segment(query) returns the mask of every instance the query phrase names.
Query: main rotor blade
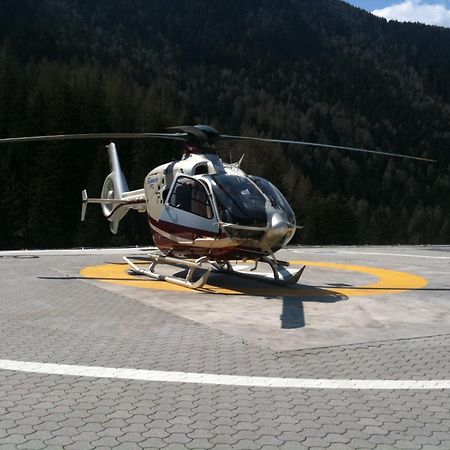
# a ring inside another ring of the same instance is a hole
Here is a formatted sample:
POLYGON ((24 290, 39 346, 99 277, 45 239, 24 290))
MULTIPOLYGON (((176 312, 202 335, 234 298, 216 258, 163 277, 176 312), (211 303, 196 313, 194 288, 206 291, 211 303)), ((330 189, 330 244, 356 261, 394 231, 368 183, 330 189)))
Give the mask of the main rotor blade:
POLYGON ((146 139, 146 138, 175 140, 180 141, 186 141, 190 136, 186 133, 92 133, 88 134, 71 134, 40 136, 6 138, 0 139, 0 143, 17 143, 47 141, 60 141, 77 140, 100 139, 146 139))
MULTIPOLYGON (((195 131, 190 130, 190 127, 176 127, 182 132, 172 133, 100 133, 78 134, 69 134, 23 137, 6 138, 0 139, 0 143, 7 143, 44 142, 78 140, 101 139, 160 139, 173 140, 185 142, 191 141, 193 136, 202 142, 206 137, 202 131, 193 127, 195 131)), ((273 143, 299 145, 308 146, 357 152, 368 153, 414 160, 419 161, 436 163, 436 160, 401 154, 389 152, 342 146, 301 141, 274 139, 228 135, 219 135, 217 140, 232 140, 249 141, 273 143)))
POLYGON ((436 160, 401 154, 395 153, 372 150, 342 146, 333 145, 299 141, 288 140, 270 139, 253 137, 249 137, 226 135, 221 135, 221 140, 232 140, 253 141, 273 143, 288 144, 308 146, 332 149, 353 151, 356 152, 369 153, 415 160, 425 162, 429 162, 436 163, 436 160))

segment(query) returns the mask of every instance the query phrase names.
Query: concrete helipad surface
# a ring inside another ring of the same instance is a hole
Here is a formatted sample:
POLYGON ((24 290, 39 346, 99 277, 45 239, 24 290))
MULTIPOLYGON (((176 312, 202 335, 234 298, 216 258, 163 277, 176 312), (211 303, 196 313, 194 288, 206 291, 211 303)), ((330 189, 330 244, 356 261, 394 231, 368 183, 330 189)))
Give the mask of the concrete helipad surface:
POLYGON ((141 249, 88 251, 0 252, 0 448, 242 448, 450 448, 450 247, 291 248, 278 256, 292 262, 293 269, 306 262, 307 268, 298 286, 288 289, 213 273, 208 286, 196 292, 158 282, 130 279, 120 255, 143 256, 141 249))

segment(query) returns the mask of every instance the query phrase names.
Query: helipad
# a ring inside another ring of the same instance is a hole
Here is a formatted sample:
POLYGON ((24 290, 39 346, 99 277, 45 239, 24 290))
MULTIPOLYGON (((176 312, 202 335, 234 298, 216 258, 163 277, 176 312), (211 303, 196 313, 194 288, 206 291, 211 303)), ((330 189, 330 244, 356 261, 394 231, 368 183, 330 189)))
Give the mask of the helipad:
POLYGON ((206 289, 195 292, 153 281, 136 280, 129 276, 120 256, 146 254, 141 249, 27 252, 0 252, 0 448, 170 448, 283 448, 287 449, 316 448, 450 448, 450 247, 376 247, 292 248, 279 256, 297 266, 306 262, 307 268, 299 285, 291 290, 214 273, 206 289))
MULTIPOLYGON (((348 253, 323 254, 323 248, 312 251, 291 250, 284 254, 290 256, 290 265, 294 271, 303 265, 307 267, 298 285, 284 288, 274 285, 217 273, 212 274, 207 285, 203 289, 194 290, 129 274, 127 265, 118 260, 112 263, 83 267, 79 274, 98 285, 159 308, 275 350, 289 350, 322 346, 357 343, 372 340, 428 335, 428 327, 417 321, 421 315, 411 316, 412 324, 400 317, 409 314, 414 301, 428 286, 428 279, 421 275, 421 269, 403 270, 401 266, 390 268, 385 262, 379 266, 355 264, 348 253), (300 260, 292 259, 300 255, 315 256, 317 259, 300 260), (390 303, 380 310, 380 304, 390 303), (380 322, 383 332, 380 336, 380 322)), ((260 275, 268 275, 261 264, 258 269, 260 275)), ((241 263, 241 270, 252 268, 241 263)))
MULTIPOLYGON (((306 286, 299 283, 295 286, 283 287, 269 283, 263 287, 258 283, 259 287, 254 287, 255 283, 247 280, 244 286, 226 288, 220 286, 226 284, 230 285, 237 284, 235 276, 223 274, 215 274, 209 284, 203 288, 194 290, 162 281, 151 280, 130 274, 128 264, 108 264, 83 268, 79 273, 86 278, 120 285, 150 289, 173 291, 194 294, 202 293, 206 294, 245 295, 263 296, 268 295, 294 297, 306 297, 314 295, 333 296, 337 294, 350 297, 360 296, 389 294, 424 288, 428 283, 426 279, 420 276, 404 272, 389 270, 381 268, 324 262, 308 261, 290 261, 290 267, 301 266, 305 265, 310 268, 315 268, 319 267, 336 271, 348 271, 366 274, 378 278, 378 282, 367 285, 344 287, 345 284, 338 285, 332 289, 319 291, 316 287, 306 286), (232 278, 226 281, 225 278, 232 278)), ((270 279, 269 274, 264 273, 270 279)))

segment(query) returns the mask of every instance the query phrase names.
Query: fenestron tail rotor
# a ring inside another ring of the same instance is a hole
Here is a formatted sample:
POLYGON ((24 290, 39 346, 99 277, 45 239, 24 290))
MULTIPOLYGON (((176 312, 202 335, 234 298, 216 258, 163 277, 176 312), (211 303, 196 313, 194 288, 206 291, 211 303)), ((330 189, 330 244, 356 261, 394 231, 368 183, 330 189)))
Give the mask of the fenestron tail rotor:
POLYGON ((41 142, 99 139, 110 141, 120 139, 161 139, 178 141, 205 149, 213 147, 215 143, 222 141, 237 141, 260 142, 275 144, 281 144, 313 147, 318 148, 374 154, 384 156, 394 157, 432 163, 438 162, 436 160, 391 152, 327 144, 285 139, 274 139, 244 136, 230 135, 221 135, 212 127, 205 125, 197 125, 193 126, 182 126, 167 128, 174 132, 164 133, 100 133, 78 134, 65 134, 42 136, 18 137, 6 138, 0 139, 0 143, 10 144, 14 143, 41 142))

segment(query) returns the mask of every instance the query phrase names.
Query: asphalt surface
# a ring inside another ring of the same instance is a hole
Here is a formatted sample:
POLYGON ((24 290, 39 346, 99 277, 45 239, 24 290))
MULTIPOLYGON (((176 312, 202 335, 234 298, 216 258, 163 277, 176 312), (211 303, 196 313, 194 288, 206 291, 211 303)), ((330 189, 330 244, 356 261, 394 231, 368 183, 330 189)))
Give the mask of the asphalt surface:
MULTIPOLYGON (((364 288, 378 281, 366 273, 320 267, 306 269, 298 295, 279 294, 270 286, 246 290, 245 280, 236 281, 239 293, 224 295, 211 291, 192 293, 153 287, 145 289, 80 277, 81 268, 120 262, 119 251, 85 252, 0 253, 0 361, 51 363, 61 365, 140 369, 181 373, 179 382, 171 382, 42 373, 0 369, 0 448, 65 448, 69 449, 108 448, 228 449, 375 448, 450 448, 450 389, 375 389, 281 388, 183 382, 183 373, 302 379, 361 380, 434 380, 450 380, 450 247, 409 247, 353 248, 306 248, 282 253, 284 259, 376 267, 415 274, 428 280, 426 286, 415 290, 401 289, 388 293, 364 288), (346 288, 345 294, 328 294, 346 288)), ((216 277, 212 284, 231 286, 235 282, 216 277)), ((122 254, 136 254, 138 250, 126 249, 122 254)))

